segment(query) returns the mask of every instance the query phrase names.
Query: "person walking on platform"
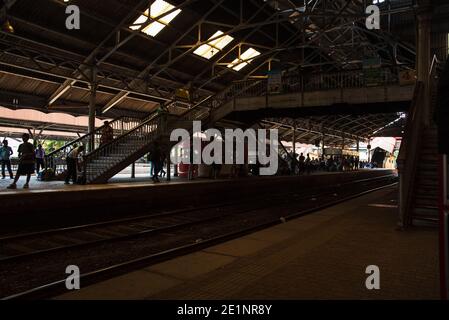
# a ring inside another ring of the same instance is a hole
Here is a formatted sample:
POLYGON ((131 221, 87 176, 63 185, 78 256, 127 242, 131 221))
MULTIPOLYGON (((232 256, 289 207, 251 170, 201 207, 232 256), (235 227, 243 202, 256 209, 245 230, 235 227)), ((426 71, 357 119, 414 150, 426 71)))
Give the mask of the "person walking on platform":
POLYGON ((164 177, 168 174, 167 173, 164 169, 164 168, 167 164, 167 158, 165 153, 163 152, 162 151, 161 155, 160 172, 159 177, 164 177))
POLYGON ((308 175, 309 174, 311 173, 311 159, 309 154, 307 154, 307 156, 305 160, 305 169, 308 175))
POLYGON ((12 148, 8 146, 8 142, 6 139, 3 141, 3 145, 0 149, 0 158, 2 173, 2 179, 6 179, 5 172, 5 166, 8 171, 10 178, 13 179, 13 173, 11 168, 11 164, 10 157, 13 153, 12 148))
POLYGON ((152 178, 153 182, 160 182, 159 178, 158 177, 160 172, 162 168, 162 152, 159 145, 157 141, 154 141, 152 145, 150 150, 149 157, 148 157, 152 165, 153 169, 153 174, 152 178))
POLYGON ((305 170, 305 158, 302 152, 299 157, 299 174, 302 174, 305 170))
POLYGON ((45 167, 45 161, 44 163, 45 155, 45 151, 40 143, 39 145, 38 143, 38 147, 35 152, 36 166, 36 172, 39 176, 40 169, 45 167))
POLYGON ((19 145, 18 151, 19 157, 19 164, 17 172, 13 182, 10 186, 6 187, 9 189, 17 189, 17 183, 21 175, 26 175, 27 177, 26 182, 23 187, 25 189, 29 189, 29 182, 31 178, 31 174, 33 174, 35 170, 35 149, 33 144, 29 143, 30 135, 25 132, 22 136, 23 143, 19 145))
POLYGON ((67 174, 65 179, 65 183, 67 186, 70 182, 70 179, 72 179, 74 185, 75 183, 76 185, 78 176, 77 169, 78 165, 79 155, 82 154, 85 148, 82 144, 81 146, 74 148, 68 155, 66 159, 67 167, 67 174))

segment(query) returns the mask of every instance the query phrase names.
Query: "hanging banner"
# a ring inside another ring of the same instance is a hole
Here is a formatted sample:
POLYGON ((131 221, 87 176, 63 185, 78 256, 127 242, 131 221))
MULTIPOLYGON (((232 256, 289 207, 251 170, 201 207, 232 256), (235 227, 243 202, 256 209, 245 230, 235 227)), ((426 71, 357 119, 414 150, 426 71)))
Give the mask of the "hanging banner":
POLYGON ((377 86, 382 84, 383 82, 383 76, 381 68, 381 59, 379 58, 368 58, 363 60, 363 69, 365 80, 366 85, 369 86, 377 86))
POLYGON ((273 70, 268 72, 268 80, 267 84, 268 88, 267 89, 269 93, 281 93, 282 89, 282 74, 280 70, 273 70))

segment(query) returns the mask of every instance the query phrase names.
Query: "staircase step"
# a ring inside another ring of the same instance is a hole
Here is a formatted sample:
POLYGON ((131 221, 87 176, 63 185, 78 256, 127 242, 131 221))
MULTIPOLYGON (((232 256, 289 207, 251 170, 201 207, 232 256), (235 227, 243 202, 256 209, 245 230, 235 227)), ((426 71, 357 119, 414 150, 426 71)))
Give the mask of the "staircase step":
POLYGON ((438 181, 436 180, 417 180, 415 189, 423 188, 427 188, 436 189, 438 188, 438 181))
POLYGON ((430 171, 419 171, 416 175, 416 180, 417 185, 423 185, 421 184, 428 185, 433 185, 438 183, 438 176, 436 172, 430 171))
POLYGON ((438 181, 429 180, 427 181, 424 180, 423 183, 418 183, 421 182, 417 180, 415 186, 414 185, 415 190, 421 190, 430 192, 437 191, 439 186, 438 185, 438 181))
POLYGON ((418 170, 433 170, 437 171, 438 169, 438 163, 434 162, 426 161, 421 161, 418 165, 418 170))
POLYGON ((431 155, 432 154, 437 155, 438 153, 438 144, 434 144, 436 145, 430 145, 422 146, 421 151, 420 149, 420 154, 427 154, 431 155))
POLYGON ((431 199, 415 198, 414 201, 414 206, 417 207, 437 207, 438 205, 438 199, 431 199))
POLYGON ((439 215, 438 208, 434 207, 414 207, 412 210, 412 218, 417 219, 421 219, 428 220, 426 219, 434 220, 438 221, 439 217, 439 215))
POLYGON ((424 201, 422 202, 430 201, 433 203, 438 203, 438 194, 436 193, 420 193, 416 192, 413 196, 415 200, 415 202, 417 202, 424 201))
POLYGON ((421 152, 419 156, 420 161, 424 161, 437 162, 438 160, 438 154, 437 152, 433 153, 427 153, 421 152))

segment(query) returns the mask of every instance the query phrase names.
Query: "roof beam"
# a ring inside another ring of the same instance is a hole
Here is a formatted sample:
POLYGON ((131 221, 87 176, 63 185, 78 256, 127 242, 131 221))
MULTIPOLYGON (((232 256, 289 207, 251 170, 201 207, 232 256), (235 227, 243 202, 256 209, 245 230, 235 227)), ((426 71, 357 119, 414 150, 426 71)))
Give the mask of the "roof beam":
MULTIPOLYGON (((98 66, 107 60, 111 55, 141 32, 142 30, 153 22, 166 16, 179 9, 181 9, 193 2, 197 1, 199 0, 188 0, 168 11, 154 18, 148 17, 147 21, 140 26, 139 29, 133 30, 129 30, 130 34, 124 39, 115 44, 115 46, 99 59, 96 59, 97 55, 103 48, 109 39, 113 36, 127 24, 131 20, 135 17, 135 12, 141 11, 142 7, 151 6, 154 0, 141 0, 130 12, 105 38, 84 60, 83 64, 86 65, 98 66)), ((77 81, 75 80, 67 80, 53 93, 49 99, 48 104, 49 106, 55 102, 59 98, 77 81)), ((74 77, 77 78, 82 77, 78 71, 74 77)), ((88 69, 88 66, 83 68, 88 69)))
MULTIPOLYGON (((225 0, 219 0, 203 15, 197 23, 192 26, 185 32, 174 41, 171 46, 167 48, 157 57, 143 70, 139 73, 139 77, 145 78, 148 74, 151 69, 156 65, 158 61, 177 46, 179 42, 194 30, 200 26, 212 12, 214 12, 225 0)), ((182 54, 174 59, 155 74, 153 74, 149 80, 153 78, 168 68, 168 66, 177 61, 186 54, 194 51, 198 47, 203 44, 209 42, 209 40, 202 42, 200 41, 194 46, 185 53, 182 54)), ((106 112, 112 108, 121 101, 128 95, 126 92, 121 92, 108 102, 108 104, 103 108, 102 112, 106 112)))

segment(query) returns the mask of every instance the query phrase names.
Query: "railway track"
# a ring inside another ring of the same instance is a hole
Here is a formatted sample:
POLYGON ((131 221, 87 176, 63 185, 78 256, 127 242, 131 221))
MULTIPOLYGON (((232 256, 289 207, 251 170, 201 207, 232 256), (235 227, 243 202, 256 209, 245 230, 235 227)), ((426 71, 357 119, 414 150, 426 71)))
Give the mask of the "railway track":
POLYGON ((65 280, 63 271, 67 265, 74 264, 79 266, 82 272, 82 282, 84 286, 137 268, 168 259, 181 254, 194 251, 280 222, 310 213, 335 204, 394 184, 396 178, 390 175, 378 178, 358 180, 354 182, 297 192, 253 199, 244 202, 234 203, 229 202, 217 205, 198 208, 191 208, 156 214, 59 229, 55 229, 0 238, 0 295, 3 299, 26 298, 46 298, 65 291, 65 280))

